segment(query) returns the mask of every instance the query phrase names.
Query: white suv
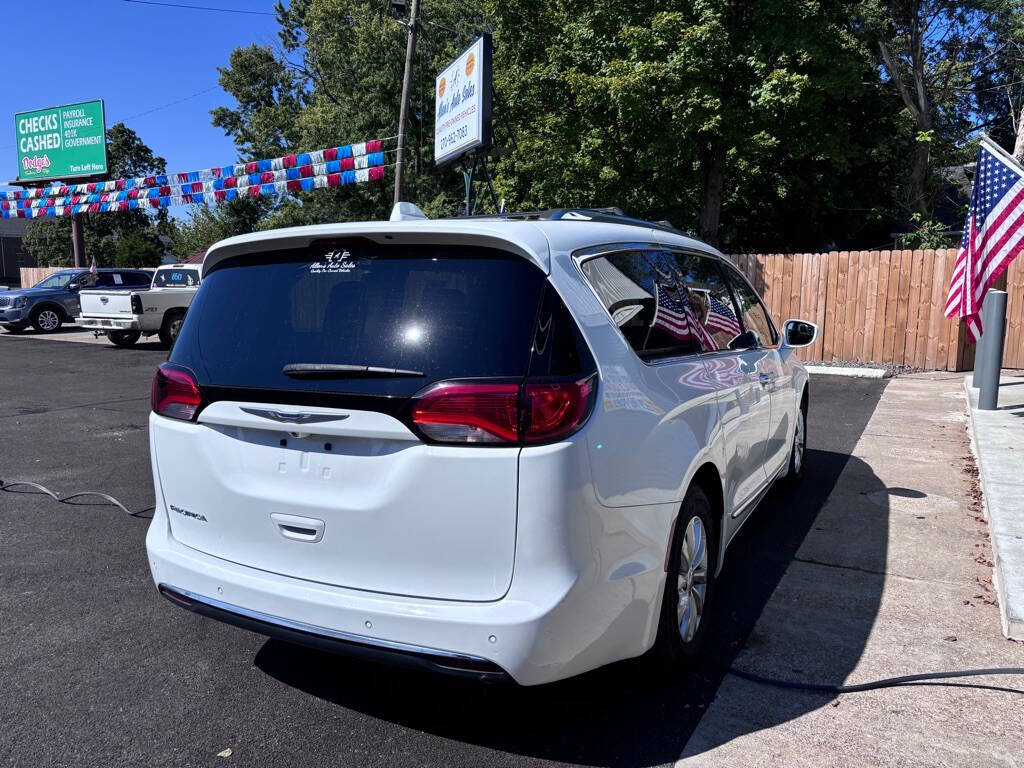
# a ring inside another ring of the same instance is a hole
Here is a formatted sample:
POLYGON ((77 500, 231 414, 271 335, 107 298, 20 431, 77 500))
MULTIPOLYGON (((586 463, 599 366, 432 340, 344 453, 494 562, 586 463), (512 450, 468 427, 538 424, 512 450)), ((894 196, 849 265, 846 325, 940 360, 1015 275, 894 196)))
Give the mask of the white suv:
POLYGON ((202 282, 171 354, 153 379, 150 437, 157 507, 146 540, 153 578, 164 596, 195 612, 288 640, 481 678, 509 677, 526 686, 557 680, 659 647, 671 662, 694 655, 707 625, 701 619, 728 544, 775 479, 802 473, 808 379, 792 348, 813 343, 816 326, 790 320, 781 340, 755 291, 720 253, 669 228, 599 211, 555 211, 474 219, 410 220, 397 209, 393 221, 315 226, 237 236, 211 247, 203 264, 202 282))

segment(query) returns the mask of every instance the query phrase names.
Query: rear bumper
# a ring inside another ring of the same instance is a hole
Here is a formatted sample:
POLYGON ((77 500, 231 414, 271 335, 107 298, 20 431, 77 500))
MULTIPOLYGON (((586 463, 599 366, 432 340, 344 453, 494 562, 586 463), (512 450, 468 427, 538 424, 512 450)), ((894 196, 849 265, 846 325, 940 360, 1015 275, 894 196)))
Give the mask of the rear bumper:
POLYGON ((507 673, 494 663, 482 658, 431 648, 367 637, 307 624, 265 614, 200 596, 162 583, 159 587, 160 593, 173 603, 204 616, 271 637, 350 656, 480 680, 497 682, 509 680, 507 673))
POLYGON ((170 533, 166 512, 159 495, 147 538, 147 553, 154 582, 165 596, 189 610, 259 633, 346 654, 488 680, 507 677, 522 685, 539 685, 579 674, 614 661, 637 656, 651 647, 657 627, 658 606, 664 581, 659 555, 651 554, 649 570, 625 576, 624 563, 596 558, 582 570, 549 560, 549 569, 520 562, 511 588, 504 598, 491 602, 461 602, 407 597, 348 589, 275 574, 211 556, 180 544, 170 533))
POLYGON ((147 550, 154 582, 163 594, 177 604, 199 613, 252 631, 334 651, 463 674, 467 666, 476 665, 483 673, 468 671, 468 675, 487 680, 507 675, 521 684, 537 684, 561 677, 556 667, 538 668, 533 658, 548 614, 556 610, 566 589, 548 595, 542 606, 510 597, 491 603, 470 603, 402 597, 341 588, 274 574, 220 559, 192 549, 176 541, 170 533, 165 516, 158 505, 147 535, 147 550), (461 660, 462 671, 452 668, 451 660, 461 660))
POLYGON ((104 331, 137 331, 141 330, 141 324, 137 319, 106 318, 88 317, 80 316, 76 318, 76 324, 83 328, 104 331))

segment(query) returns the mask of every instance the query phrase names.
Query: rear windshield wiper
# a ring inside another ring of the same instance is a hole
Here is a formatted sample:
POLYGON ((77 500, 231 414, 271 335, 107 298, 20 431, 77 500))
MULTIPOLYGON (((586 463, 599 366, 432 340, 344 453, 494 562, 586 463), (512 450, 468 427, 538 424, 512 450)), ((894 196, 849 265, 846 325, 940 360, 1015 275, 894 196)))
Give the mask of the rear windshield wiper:
POLYGON ((281 372, 287 376, 297 378, 322 378, 326 379, 371 377, 422 377, 426 375, 422 371, 361 365, 312 363, 291 363, 284 366, 281 372))

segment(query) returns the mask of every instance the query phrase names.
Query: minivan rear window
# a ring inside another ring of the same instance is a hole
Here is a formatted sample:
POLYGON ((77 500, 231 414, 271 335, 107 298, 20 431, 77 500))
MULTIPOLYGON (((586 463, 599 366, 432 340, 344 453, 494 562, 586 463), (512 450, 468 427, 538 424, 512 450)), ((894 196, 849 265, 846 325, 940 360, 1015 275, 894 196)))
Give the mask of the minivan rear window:
POLYGON ((234 257, 217 264, 204 278, 169 359, 192 370, 201 386, 299 392, 409 396, 432 382, 453 378, 526 376, 533 334, 545 274, 527 259, 491 248, 442 245, 384 245, 360 241, 317 245, 308 248, 234 257), (284 373, 285 366, 363 366, 403 370, 403 376, 297 376, 284 373))

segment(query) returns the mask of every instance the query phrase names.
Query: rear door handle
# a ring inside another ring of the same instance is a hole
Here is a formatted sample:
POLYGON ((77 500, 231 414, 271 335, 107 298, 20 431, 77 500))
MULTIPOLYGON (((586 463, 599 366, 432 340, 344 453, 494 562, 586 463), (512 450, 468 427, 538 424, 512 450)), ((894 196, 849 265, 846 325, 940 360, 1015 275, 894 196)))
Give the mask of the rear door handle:
POLYGON ((775 381, 776 377, 775 374, 767 373, 759 373, 759 380, 761 385, 766 387, 775 381))

